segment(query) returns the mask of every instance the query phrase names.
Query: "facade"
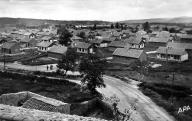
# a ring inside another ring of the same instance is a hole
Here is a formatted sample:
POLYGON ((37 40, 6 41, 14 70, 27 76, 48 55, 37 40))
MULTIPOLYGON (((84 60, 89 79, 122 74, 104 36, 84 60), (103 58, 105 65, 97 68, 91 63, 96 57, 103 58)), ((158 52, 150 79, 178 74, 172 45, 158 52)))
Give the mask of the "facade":
POLYGON ((20 44, 16 42, 5 42, 1 47, 1 52, 8 54, 15 54, 20 52, 20 44))
POLYGON ((143 37, 132 37, 134 38, 129 38, 131 39, 127 42, 130 44, 130 48, 135 49, 143 49, 145 47, 145 43, 142 38, 143 37))
POLYGON ((188 60, 188 53, 184 50, 186 49, 177 48, 163 47, 159 47, 157 50, 157 59, 164 61, 169 61, 178 62, 182 62, 188 60))
POLYGON ((94 53, 93 48, 93 46, 91 44, 83 42, 76 42, 75 41, 74 46, 76 49, 78 53, 86 54, 90 53, 94 53))
POLYGON ((142 62, 147 61, 147 56, 143 51, 143 50, 132 49, 122 48, 118 48, 114 51, 113 56, 113 62, 115 63, 119 63, 129 65, 137 61, 138 61, 142 62))
POLYGON ((53 42, 47 42, 43 41, 39 43, 37 43, 38 50, 43 52, 47 52, 54 44, 53 42))
POLYGON ((48 55, 48 57, 54 58, 57 59, 62 59, 63 55, 65 55, 67 51, 67 47, 59 45, 54 45, 50 48, 51 49, 47 51, 48 55))

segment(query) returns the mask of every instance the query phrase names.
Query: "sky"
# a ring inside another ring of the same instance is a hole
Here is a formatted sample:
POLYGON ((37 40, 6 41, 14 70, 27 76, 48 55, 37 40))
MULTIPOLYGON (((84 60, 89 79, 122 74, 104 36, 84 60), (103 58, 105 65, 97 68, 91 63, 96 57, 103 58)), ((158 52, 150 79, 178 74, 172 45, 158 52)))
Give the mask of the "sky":
POLYGON ((0 17, 4 17, 25 18, 46 19, 63 20, 96 20, 113 21, 117 21, 137 19, 158 18, 167 18, 185 16, 192 16, 192 0, 0 0, 0 17))

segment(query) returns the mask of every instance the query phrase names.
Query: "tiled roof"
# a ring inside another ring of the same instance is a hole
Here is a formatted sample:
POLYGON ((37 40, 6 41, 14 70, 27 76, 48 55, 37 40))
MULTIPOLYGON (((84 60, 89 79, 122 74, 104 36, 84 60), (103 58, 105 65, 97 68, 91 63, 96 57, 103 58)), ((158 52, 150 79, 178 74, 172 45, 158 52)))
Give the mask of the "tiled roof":
POLYGON ((55 45, 51 47, 49 51, 48 49, 48 52, 59 53, 59 54, 63 54, 67 51, 67 47, 59 45, 55 45))
POLYGON ((6 42, 0 47, 3 48, 10 49, 11 48, 17 43, 15 42, 6 42))
POLYGON ((185 50, 186 49, 176 48, 170 48, 164 47, 160 47, 157 49, 157 53, 161 54, 165 54, 178 55, 183 55, 187 53, 185 50))
POLYGON ((39 43, 37 43, 38 48, 39 47, 48 47, 52 45, 54 43, 50 42, 47 42, 43 41, 39 43))
POLYGON ((122 48, 118 48, 114 51, 113 55, 118 56, 125 57, 134 58, 138 59, 141 55, 143 52, 143 50, 132 49, 122 48))
POLYGON ((169 40, 169 38, 165 37, 167 38, 163 37, 151 37, 149 41, 150 42, 156 42, 167 43, 169 40))
POLYGON ((178 48, 191 49, 192 51, 192 44, 188 43, 175 43, 169 42, 167 46, 170 47, 174 48, 178 48))
POLYGON ((83 42, 75 42, 75 47, 79 48, 83 48, 88 49, 91 45, 91 44, 83 42))

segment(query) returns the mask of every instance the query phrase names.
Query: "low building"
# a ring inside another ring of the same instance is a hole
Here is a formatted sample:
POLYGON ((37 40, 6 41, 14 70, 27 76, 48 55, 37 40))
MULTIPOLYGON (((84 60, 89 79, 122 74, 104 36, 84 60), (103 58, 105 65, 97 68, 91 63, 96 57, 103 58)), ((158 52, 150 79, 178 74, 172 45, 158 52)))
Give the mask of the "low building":
POLYGON ((76 42, 75 41, 74 46, 76 49, 78 53, 86 54, 90 53, 94 53, 93 48, 93 46, 91 44, 83 42, 76 42))
POLYGON ((174 61, 178 62, 182 62, 188 60, 188 54, 183 47, 183 50, 182 48, 178 48, 164 47, 159 47, 157 50, 157 59, 164 61, 171 61, 175 62, 174 61))
POLYGON ((3 43, 3 45, 1 47, 1 51, 2 53, 11 54, 19 53, 20 51, 20 44, 16 42, 7 42, 3 43))
POLYGON ((171 41, 170 38, 166 37, 151 37, 147 43, 144 45, 148 48, 152 48, 151 49, 155 50, 162 46, 162 47, 166 47, 167 45, 167 43, 171 41))
POLYGON ((113 56, 113 62, 116 63, 126 64, 129 65, 137 61, 138 61, 142 62, 147 61, 147 55, 145 54, 143 50, 133 49, 122 48, 118 48, 114 51, 113 56))
POLYGON ((131 37, 130 39, 129 37, 128 43, 130 44, 130 48, 135 49, 143 49, 145 45, 145 43, 142 38, 143 37, 131 37))
POLYGON ((23 48, 34 47, 35 47, 38 42, 39 41, 34 38, 30 38, 27 37, 23 38, 21 41, 20 39, 20 44, 21 44, 23 48))
POLYGON ((38 42, 36 46, 37 46, 39 51, 47 52, 54 44, 53 42, 47 42, 43 41, 39 43, 38 42))
POLYGON ((63 55, 65 55, 67 51, 67 47, 65 46, 58 45, 54 45, 50 48, 51 49, 47 51, 48 55, 48 57, 59 59, 62 59, 63 55))

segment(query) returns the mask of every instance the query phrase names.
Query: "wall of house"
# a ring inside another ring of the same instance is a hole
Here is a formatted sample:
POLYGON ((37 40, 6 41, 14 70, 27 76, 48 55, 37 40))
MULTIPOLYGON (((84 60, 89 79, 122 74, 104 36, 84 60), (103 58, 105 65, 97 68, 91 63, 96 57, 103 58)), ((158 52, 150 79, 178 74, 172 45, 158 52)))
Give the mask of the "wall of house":
POLYGON ((132 63, 133 63, 138 59, 129 58, 117 56, 113 56, 113 60, 112 61, 113 63, 117 63, 129 65, 132 63))
POLYGON ((109 45, 106 43, 102 43, 101 42, 100 47, 107 47, 109 45))
POLYGON ((88 53, 88 50, 83 48, 77 48, 77 52, 80 53, 88 53))
POLYGON ((178 55, 177 54, 178 58, 175 58, 176 55, 168 55, 168 56, 165 54, 157 54, 157 57, 158 59, 166 61, 166 60, 171 61, 179 61, 177 62, 181 61, 185 61, 188 60, 188 54, 180 55, 182 56, 178 55))
POLYGON ((19 53, 20 51, 20 46, 18 44, 14 45, 11 49, 11 54, 19 53))
POLYGON ((188 54, 185 54, 181 56, 181 61, 185 61, 188 60, 188 54))
POLYGON ((62 59, 63 55, 64 54, 54 53, 52 52, 48 52, 48 57, 59 59, 62 59))

